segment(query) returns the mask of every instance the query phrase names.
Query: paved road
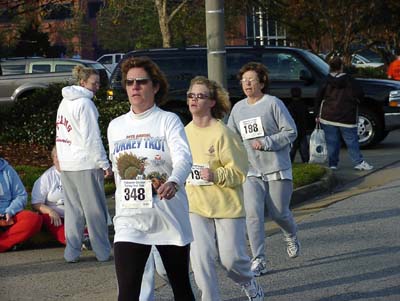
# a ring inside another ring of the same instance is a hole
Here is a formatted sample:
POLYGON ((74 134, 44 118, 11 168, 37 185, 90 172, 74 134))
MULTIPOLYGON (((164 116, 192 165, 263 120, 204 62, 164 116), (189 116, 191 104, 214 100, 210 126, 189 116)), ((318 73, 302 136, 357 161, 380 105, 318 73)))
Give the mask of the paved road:
MULTIPOLYGON (((268 265, 273 269, 270 273, 258 279, 266 291, 266 300, 273 301, 304 301, 393 300, 400 301, 400 208, 399 204, 400 186, 400 163, 377 173, 374 177, 385 179, 387 183, 381 186, 374 186, 368 178, 357 185, 343 189, 339 192, 295 208, 294 212, 299 226, 299 234, 302 244, 302 255, 295 259, 289 259, 284 250, 285 246, 281 235, 271 222, 267 222, 268 233, 267 246, 268 265)), ((224 300, 246 300, 237 285, 225 277, 224 271, 219 269, 221 292, 224 300)), ((172 300, 172 294, 167 284, 157 290, 158 300, 172 300)))
MULTIPOLYGON (((295 260, 288 259, 285 253, 281 234, 273 223, 267 222, 268 259, 272 272, 259 279, 266 291, 267 300, 332 300, 336 301, 359 300, 400 300, 400 234, 399 227, 400 163, 388 166, 399 159, 399 132, 395 132, 392 139, 389 135, 385 149, 391 155, 383 156, 380 148, 364 151, 365 157, 378 168, 373 172, 353 172, 343 150, 341 168, 335 173, 341 185, 332 193, 316 197, 311 201, 297 206, 294 211, 300 230, 299 234, 303 247, 303 255, 295 260)), ((50 248, 39 250, 26 250, 0 254, 0 300, 116 300, 117 289, 113 261, 98 264, 91 252, 85 252, 79 264, 66 264, 63 259, 63 248, 50 248)), ((221 289, 223 300, 245 300, 241 291, 233 282, 226 278, 220 268, 221 289)), ((173 300, 170 288, 157 277, 157 300, 173 300)))

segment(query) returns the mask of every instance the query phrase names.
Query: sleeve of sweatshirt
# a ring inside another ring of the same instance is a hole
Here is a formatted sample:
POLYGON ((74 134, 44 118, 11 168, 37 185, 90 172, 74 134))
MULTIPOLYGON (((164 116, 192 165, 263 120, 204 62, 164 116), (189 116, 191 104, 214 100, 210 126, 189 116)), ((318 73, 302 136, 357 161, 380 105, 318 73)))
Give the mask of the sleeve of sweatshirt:
POLYGON ((265 137, 264 142, 264 151, 278 151, 283 148, 292 143, 296 139, 297 135, 297 129, 294 121, 286 107, 280 99, 276 99, 272 104, 272 111, 273 116, 278 128, 278 132, 274 134, 265 137))
POLYGON ((15 170, 13 168, 9 167, 7 171, 7 172, 10 182, 11 202, 8 208, 4 211, 12 216, 23 210, 27 203, 27 193, 23 184, 19 176, 15 170))
POLYGON ((172 166, 173 167, 172 172, 168 180, 170 182, 174 182, 178 184, 178 186, 183 186, 191 170, 192 164, 192 158, 190 148, 182 122, 179 120, 178 116, 172 114, 167 116, 166 125, 166 135, 167 143, 171 152, 172 166))
POLYGON ((228 132, 219 139, 218 148, 218 153, 219 159, 222 165, 215 170, 215 178, 214 182, 218 185, 224 187, 229 187, 233 188, 244 183, 248 169, 248 160, 247 153, 239 137, 235 133, 228 129, 226 130, 230 132, 228 132))
POLYGON ((110 165, 108 160, 107 155, 102 142, 101 135, 98 123, 98 113, 97 109, 94 104, 91 100, 87 99, 83 105, 80 108, 79 116, 81 133, 82 137, 86 144, 85 147, 89 150, 93 160, 99 168, 106 170, 110 165))

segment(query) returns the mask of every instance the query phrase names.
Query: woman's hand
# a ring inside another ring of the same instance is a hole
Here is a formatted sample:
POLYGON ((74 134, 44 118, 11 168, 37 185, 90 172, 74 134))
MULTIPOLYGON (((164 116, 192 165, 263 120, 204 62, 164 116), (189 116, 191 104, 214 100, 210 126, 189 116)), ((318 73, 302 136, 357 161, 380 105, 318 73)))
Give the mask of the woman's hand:
POLYGON ((52 210, 48 213, 51 221, 51 224, 55 225, 57 227, 61 225, 62 225, 62 221, 59 215, 55 210, 52 210))
POLYGON ((174 197, 177 191, 177 189, 175 188, 177 184, 173 182, 167 182, 163 184, 157 189, 157 194, 159 195, 160 199, 166 199, 168 200, 174 197))
POLYGON ((214 180, 214 174, 212 170, 208 168, 202 168, 200 172, 200 175, 201 179, 209 182, 213 182, 214 180))
POLYGON ((264 146, 263 146, 262 142, 256 139, 257 140, 253 140, 251 143, 252 148, 255 150, 263 150, 264 146))
POLYGON ((111 167, 110 167, 104 171, 104 174, 105 178, 109 178, 113 176, 113 173, 111 167))

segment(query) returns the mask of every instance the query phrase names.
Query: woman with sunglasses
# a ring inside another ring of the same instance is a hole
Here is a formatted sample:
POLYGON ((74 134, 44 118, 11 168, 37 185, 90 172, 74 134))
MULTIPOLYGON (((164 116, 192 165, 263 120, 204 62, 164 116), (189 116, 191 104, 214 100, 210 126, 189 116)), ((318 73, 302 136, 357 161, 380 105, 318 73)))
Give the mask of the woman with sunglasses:
POLYGON ((247 97, 235 104, 228 121, 228 126, 242 137, 249 159, 249 170, 244 187, 244 201, 245 205, 247 230, 253 257, 252 262, 252 270, 257 277, 268 272, 265 255, 265 246, 264 209, 266 204, 269 215, 282 229, 286 243, 286 250, 290 259, 299 256, 300 246, 297 236, 297 227, 289 207, 293 188, 292 181, 292 167, 290 157, 290 148, 297 135, 295 123, 282 101, 273 96, 266 94, 268 86, 268 70, 262 63, 251 62, 244 65, 240 70, 238 75, 244 93, 247 97))
POLYGON ((122 63, 122 82, 132 107, 129 112, 111 121, 108 128, 109 152, 115 174, 116 190, 115 198, 116 202, 114 249, 116 272, 118 284, 118 300, 138 300, 145 266, 153 245, 158 249, 176 300, 194 300, 189 277, 189 260, 190 244, 193 239, 189 218, 188 203, 183 185, 191 169, 192 159, 183 124, 175 114, 161 110, 157 105, 164 100, 167 94, 168 86, 165 76, 154 62, 144 57, 130 57, 122 63))
POLYGON ((112 172, 102 141, 98 124, 98 111, 92 100, 100 85, 100 78, 97 69, 76 66, 73 70, 73 75, 77 81, 76 85, 69 86, 62 89, 63 98, 57 111, 56 130, 56 149, 61 172, 61 179, 65 195, 64 205, 65 213, 64 225, 65 229, 66 247, 64 253, 65 260, 70 263, 78 262, 81 252, 81 248, 84 237, 85 221, 87 226, 92 248, 98 261, 109 261, 111 247, 108 235, 108 228, 107 221, 108 213, 106 200, 104 192, 104 176, 111 176, 112 172))
POLYGON ((221 120, 230 110, 229 97, 227 91, 214 81, 199 76, 192 79, 187 96, 187 103, 193 119, 185 128, 192 152, 193 162, 192 171, 188 178, 186 188, 189 200, 190 219, 193 231, 194 240, 191 246, 191 263, 196 282, 202 293, 202 300, 221 300, 218 285, 218 279, 216 271, 216 258, 220 257, 221 262, 230 278, 242 287, 249 300, 263 300, 263 290, 256 282, 250 269, 250 259, 247 254, 247 248, 242 184, 245 180, 248 167, 248 161, 246 151, 238 136, 227 127, 221 120))

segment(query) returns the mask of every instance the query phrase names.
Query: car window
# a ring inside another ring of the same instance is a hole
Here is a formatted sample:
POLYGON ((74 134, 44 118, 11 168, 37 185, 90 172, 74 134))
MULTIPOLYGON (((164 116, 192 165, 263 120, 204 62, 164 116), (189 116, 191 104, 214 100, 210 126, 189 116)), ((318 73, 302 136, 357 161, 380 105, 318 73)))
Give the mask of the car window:
POLYGON ((55 72, 72 72, 73 68, 77 65, 67 64, 57 64, 55 67, 55 72))
POLYGON ((228 51, 227 56, 227 68, 228 80, 237 80, 237 75, 241 67, 247 63, 253 61, 258 61, 256 54, 250 53, 229 53, 228 51))
POLYGON ((116 55, 115 59, 116 61, 115 62, 117 63, 121 60, 122 56, 123 55, 116 55))
POLYGON ((51 72, 51 65, 49 64, 32 64, 32 73, 47 73, 51 72))
POLYGON ((5 75, 11 75, 24 74, 25 72, 25 64, 15 65, 9 65, 6 64, 2 65, 2 74, 5 75))
POLYGON ((99 61, 98 62, 102 64, 110 64, 114 63, 112 61, 112 56, 104 56, 103 58, 99 59, 99 61))
POLYGON ((269 76, 271 80, 300 80, 300 71, 309 69, 296 57, 289 53, 281 53, 275 52, 273 53, 264 53, 262 58, 263 62, 267 67, 269 72, 269 76))

